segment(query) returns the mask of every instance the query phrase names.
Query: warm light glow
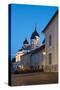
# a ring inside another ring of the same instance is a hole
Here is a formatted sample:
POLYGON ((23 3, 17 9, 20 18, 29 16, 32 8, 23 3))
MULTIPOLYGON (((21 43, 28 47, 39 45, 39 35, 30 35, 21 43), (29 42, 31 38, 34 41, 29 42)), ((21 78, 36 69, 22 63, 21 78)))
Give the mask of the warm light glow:
POLYGON ((43 52, 43 55, 46 55, 46 52, 43 52))
POLYGON ((20 61, 20 57, 24 54, 24 51, 20 51, 16 53, 16 62, 20 61))
POLYGON ((20 69, 24 70, 24 69, 23 65, 18 66, 20 67, 20 69))

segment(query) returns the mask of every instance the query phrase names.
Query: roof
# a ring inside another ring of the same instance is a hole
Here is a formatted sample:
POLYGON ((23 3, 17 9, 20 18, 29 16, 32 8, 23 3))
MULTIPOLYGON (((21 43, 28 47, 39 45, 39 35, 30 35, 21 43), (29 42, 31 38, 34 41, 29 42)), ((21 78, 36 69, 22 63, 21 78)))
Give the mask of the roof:
POLYGON ((46 26, 42 32, 44 33, 49 25, 53 20, 58 13, 58 10, 57 10, 51 19, 46 26))
POLYGON ((29 44, 26 48, 22 47, 22 48, 18 50, 18 52, 24 50, 31 50, 31 46, 29 44))
POLYGON ((38 36, 39 38, 39 33, 37 31, 35 26, 35 31, 32 33, 31 38, 31 39, 35 39, 35 36, 38 36))
POLYGON ((30 50, 31 48, 31 46, 29 45, 25 48, 22 49, 25 50, 30 50))
POLYGON ((45 48, 45 44, 43 44, 43 45, 33 51, 32 54, 33 54, 37 53, 45 48))
POLYGON ((25 53, 23 56, 26 55, 30 54, 34 54, 44 49, 45 48, 45 44, 44 44, 38 48, 35 49, 30 51, 30 52, 25 53))
POLYGON ((23 48, 22 48, 18 50, 18 52, 23 50, 23 48))

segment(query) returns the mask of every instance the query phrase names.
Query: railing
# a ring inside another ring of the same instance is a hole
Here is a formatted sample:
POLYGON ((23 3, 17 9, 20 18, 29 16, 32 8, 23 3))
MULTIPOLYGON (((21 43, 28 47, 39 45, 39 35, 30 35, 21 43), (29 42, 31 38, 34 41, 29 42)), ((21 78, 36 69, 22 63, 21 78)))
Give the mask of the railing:
POLYGON ((44 66, 44 71, 53 72, 58 72, 58 65, 57 64, 55 65, 48 65, 44 66))

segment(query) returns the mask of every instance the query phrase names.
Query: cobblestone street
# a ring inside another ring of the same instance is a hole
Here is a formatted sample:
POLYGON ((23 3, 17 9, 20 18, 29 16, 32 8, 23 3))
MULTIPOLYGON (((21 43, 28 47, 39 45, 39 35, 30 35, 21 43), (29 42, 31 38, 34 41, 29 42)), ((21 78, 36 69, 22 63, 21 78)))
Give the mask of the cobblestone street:
POLYGON ((58 83, 58 73, 56 72, 34 72, 36 73, 32 73, 22 74, 12 74, 11 81, 11 85, 13 86, 15 86, 18 85, 16 86, 21 85, 31 85, 35 84, 33 85, 40 84, 47 84, 58 83))

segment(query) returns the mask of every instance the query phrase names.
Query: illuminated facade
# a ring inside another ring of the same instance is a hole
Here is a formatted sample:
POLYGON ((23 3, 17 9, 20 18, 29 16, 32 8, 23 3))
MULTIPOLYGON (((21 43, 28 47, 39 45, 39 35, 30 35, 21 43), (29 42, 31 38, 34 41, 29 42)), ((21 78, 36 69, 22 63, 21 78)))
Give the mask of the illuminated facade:
POLYGON ((39 40, 40 42, 39 38, 40 38, 39 34, 36 29, 36 26, 35 29, 31 36, 30 41, 30 45, 27 39, 25 39, 23 43, 23 47, 16 53, 16 62, 20 62, 19 63, 20 70, 22 66, 24 70, 31 70, 29 69, 38 70, 43 69, 43 71, 48 72, 58 72, 58 12, 57 10, 55 14, 49 22, 48 24, 43 31, 43 32, 45 35, 45 43, 41 45, 40 46, 39 40))
POLYGON ((45 60, 46 58, 45 63, 45 71, 54 72, 56 71, 57 73, 58 69, 58 11, 56 11, 55 15, 54 15, 48 24, 43 31, 43 32, 45 35, 45 53, 46 51, 45 60))

